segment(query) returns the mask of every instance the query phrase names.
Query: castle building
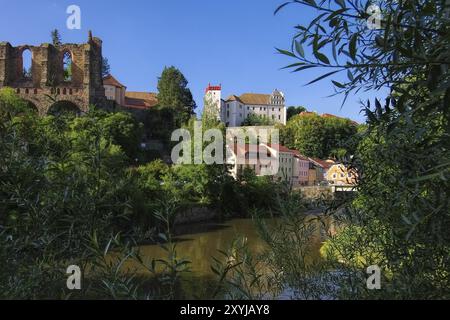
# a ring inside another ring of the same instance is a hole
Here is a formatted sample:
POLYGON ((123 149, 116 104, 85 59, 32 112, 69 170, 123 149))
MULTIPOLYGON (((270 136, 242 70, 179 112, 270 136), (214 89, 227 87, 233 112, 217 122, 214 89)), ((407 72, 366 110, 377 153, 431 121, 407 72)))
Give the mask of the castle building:
POLYGON ((222 99, 222 87, 209 85, 206 89, 205 94, 205 111, 213 114, 228 127, 237 127, 242 126, 245 120, 252 115, 267 119, 272 122, 286 124, 286 117, 285 98, 284 94, 276 89, 270 94, 264 94, 246 93, 239 96, 235 95, 231 95, 226 100, 222 99))

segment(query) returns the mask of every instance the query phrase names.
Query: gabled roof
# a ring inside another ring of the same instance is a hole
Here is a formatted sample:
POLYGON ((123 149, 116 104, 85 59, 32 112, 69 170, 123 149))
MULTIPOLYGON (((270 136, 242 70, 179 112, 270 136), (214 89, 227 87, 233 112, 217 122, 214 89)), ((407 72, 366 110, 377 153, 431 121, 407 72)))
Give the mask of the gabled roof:
POLYGON ((324 160, 316 158, 312 158, 313 161, 321 165, 324 169, 328 169, 332 167, 335 163, 336 164, 334 161, 330 160, 324 160))
POLYGON ((120 88, 125 88, 127 87, 122 84, 114 77, 110 74, 103 78, 103 83, 104 85, 108 85, 120 88))
POLYGON ((277 149, 278 147, 279 152, 290 153, 294 155, 294 157, 296 157, 302 160, 309 161, 309 158, 303 155, 298 151, 293 149, 290 149, 282 145, 278 144, 268 144, 266 145, 270 148, 277 149))
POLYGON ((268 143, 270 144, 266 144, 269 148, 276 149, 278 149, 279 152, 290 153, 294 153, 294 151, 282 145, 278 144, 272 144, 268 143))
POLYGON ((154 107, 158 104, 157 95, 156 93, 144 92, 126 92, 125 97, 125 107, 129 108, 140 109, 147 109, 153 107, 154 107))
POLYGON ((239 98, 244 104, 251 105, 270 105, 271 95, 267 94, 243 93, 239 98))
POLYGON ((239 99, 240 98, 234 95, 229 96, 225 101, 228 102, 234 101, 238 101, 242 103, 243 102, 239 99))
POLYGON ((291 150, 294 154, 294 156, 302 160, 309 161, 309 158, 301 154, 299 151, 295 150, 291 150))
POLYGON ((298 114, 301 116, 310 116, 317 115, 317 113, 313 112, 306 111, 302 111, 302 112, 298 114))

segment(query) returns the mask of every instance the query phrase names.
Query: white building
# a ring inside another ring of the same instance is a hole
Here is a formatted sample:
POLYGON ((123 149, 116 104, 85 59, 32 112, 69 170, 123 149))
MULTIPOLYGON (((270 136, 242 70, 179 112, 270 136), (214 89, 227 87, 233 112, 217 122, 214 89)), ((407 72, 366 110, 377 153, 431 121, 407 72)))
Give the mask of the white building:
POLYGON ((107 75, 107 76, 103 78, 103 86, 104 84, 106 98, 109 100, 115 101, 118 105, 125 105, 125 98, 126 90, 127 88, 111 75, 107 75))
POLYGON ((308 185, 308 180, 309 160, 298 152, 281 145, 267 144, 259 144, 252 145, 246 144, 240 145, 235 143, 234 147, 229 148, 231 155, 227 162, 231 167, 230 173, 235 179, 242 174, 245 168, 253 170, 257 176, 262 176, 267 175, 271 176, 274 181, 285 181, 289 183, 293 186, 308 185), (267 159, 271 160, 270 164, 260 159, 261 153, 267 153, 267 159), (277 162, 276 166, 273 161, 277 162))
POLYGON ((219 120, 226 124, 227 127, 240 127, 250 114, 265 118, 275 123, 279 123, 286 124, 286 115, 285 98, 283 93, 275 89, 272 94, 264 94, 246 93, 239 96, 232 95, 225 100, 222 99, 221 86, 212 86, 210 85, 206 88, 205 97, 207 112, 215 113, 219 120))

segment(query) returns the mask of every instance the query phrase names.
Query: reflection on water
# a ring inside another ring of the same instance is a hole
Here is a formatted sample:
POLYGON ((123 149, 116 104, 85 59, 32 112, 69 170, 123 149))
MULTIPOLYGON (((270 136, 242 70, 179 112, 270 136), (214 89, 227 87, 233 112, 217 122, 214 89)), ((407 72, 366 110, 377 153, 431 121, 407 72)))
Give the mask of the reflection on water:
MULTIPOLYGON (((254 222, 250 219, 234 219, 221 223, 217 222, 213 222, 190 225, 179 226, 176 231, 180 235, 176 237, 177 243, 176 251, 179 258, 184 258, 191 261, 190 270, 197 276, 212 276, 211 266, 213 261, 212 257, 219 257, 218 250, 226 250, 235 238, 245 236, 248 240, 248 246, 251 251, 256 254, 261 253, 265 246, 264 242, 259 238, 254 222)), ((167 253, 159 245, 144 245, 140 247, 140 253, 143 259, 146 264, 150 263, 152 259, 167 258, 167 253)), ((144 270, 138 268, 137 272, 143 272, 144 270)), ((272 222, 268 221, 269 225, 272 222)))
MULTIPOLYGON (((177 244, 176 249, 178 259, 186 259, 190 261, 190 273, 186 274, 182 279, 189 280, 183 282, 181 290, 186 298, 209 298, 209 295, 217 283, 217 276, 212 272, 211 267, 213 263, 212 257, 220 258, 219 250, 226 250, 231 245, 232 241, 239 237, 246 237, 248 248, 255 256, 263 252, 267 245, 260 237, 255 222, 251 219, 235 219, 224 222, 217 222, 199 223, 192 225, 177 226, 175 239, 177 244)), ((167 260, 169 254, 158 245, 143 245, 139 247, 140 251, 140 255, 146 265, 150 265, 153 259, 162 259, 167 260)), ((321 229, 319 226, 310 242, 312 250, 310 258, 313 259, 319 257, 319 250, 322 240, 321 229)), ((126 267, 129 271, 133 271, 140 275, 145 277, 151 274, 140 264, 131 261, 126 267)), ((268 219, 264 221, 269 227, 274 226, 282 221, 278 219, 268 219)))

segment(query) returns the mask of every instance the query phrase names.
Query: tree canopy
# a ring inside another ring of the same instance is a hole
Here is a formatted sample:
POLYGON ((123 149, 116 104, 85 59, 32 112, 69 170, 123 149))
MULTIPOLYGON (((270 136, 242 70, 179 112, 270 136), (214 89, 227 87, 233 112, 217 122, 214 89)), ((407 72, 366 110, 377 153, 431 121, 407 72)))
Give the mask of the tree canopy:
POLYGON ((165 67, 158 81, 158 98, 159 106, 163 108, 172 108, 175 112, 176 121, 179 126, 189 120, 189 119, 194 113, 196 105, 191 92, 188 86, 188 82, 184 75, 176 67, 170 66, 172 67, 165 67))
POLYGON ((51 31, 51 35, 52 43, 54 46, 60 46, 62 43, 61 36, 58 29, 55 29, 51 31))
POLYGON ((304 115, 297 115, 293 117, 288 121, 286 126, 278 126, 280 130, 280 139, 283 144, 291 148, 298 150, 303 154, 310 157, 325 158, 336 158, 355 151, 353 147, 348 142, 357 134, 357 125, 348 119, 333 117, 322 117, 314 113, 309 113, 304 115))
POLYGON ((289 121, 292 117, 308 110, 303 106, 289 106, 287 109, 287 121, 289 121))
POLYGON ((273 121, 269 118, 265 116, 262 116, 254 114, 249 114, 242 124, 244 126, 270 126, 274 124, 274 121, 273 121))
POLYGON ((307 69, 322 70, 309 84, 331 77, 336 94, 342 94, 345 100, 350 94, 366 90, 372 91, 387 88, 392 92, 383 104, 377 99, 364 105, 368 126, 354 156, 347 163, 359 172, 358 195, 346 204, 346 225, 356 231, 347 240, 330 238, 330 247, 335 249, 336 266, 343 267, 339 262, 345 261, 350 273, 363 275, 364 270, 353 264, 355 251, 363 255, 357 260, 381 266, 384 277, 383 290, 369 291, 362 282, 358 289, 342 282, 341 295, 354 298, 375 297, 409 299, 450 298, 448 271, 450 267, 450 213, 449 209, 450 189, 450 67, 450 4, 449 0, 383 1, 376 3, 360 0, 332 1, 297 0, 286 2, 278 8, 277 12, 292 4, 310 10, 314 13, 296 26, 296 33, 289 49, 278 51, 294 60, 288 67, 297 73, 307 69), (369 252, 364 248, 376 248, 369 252))

